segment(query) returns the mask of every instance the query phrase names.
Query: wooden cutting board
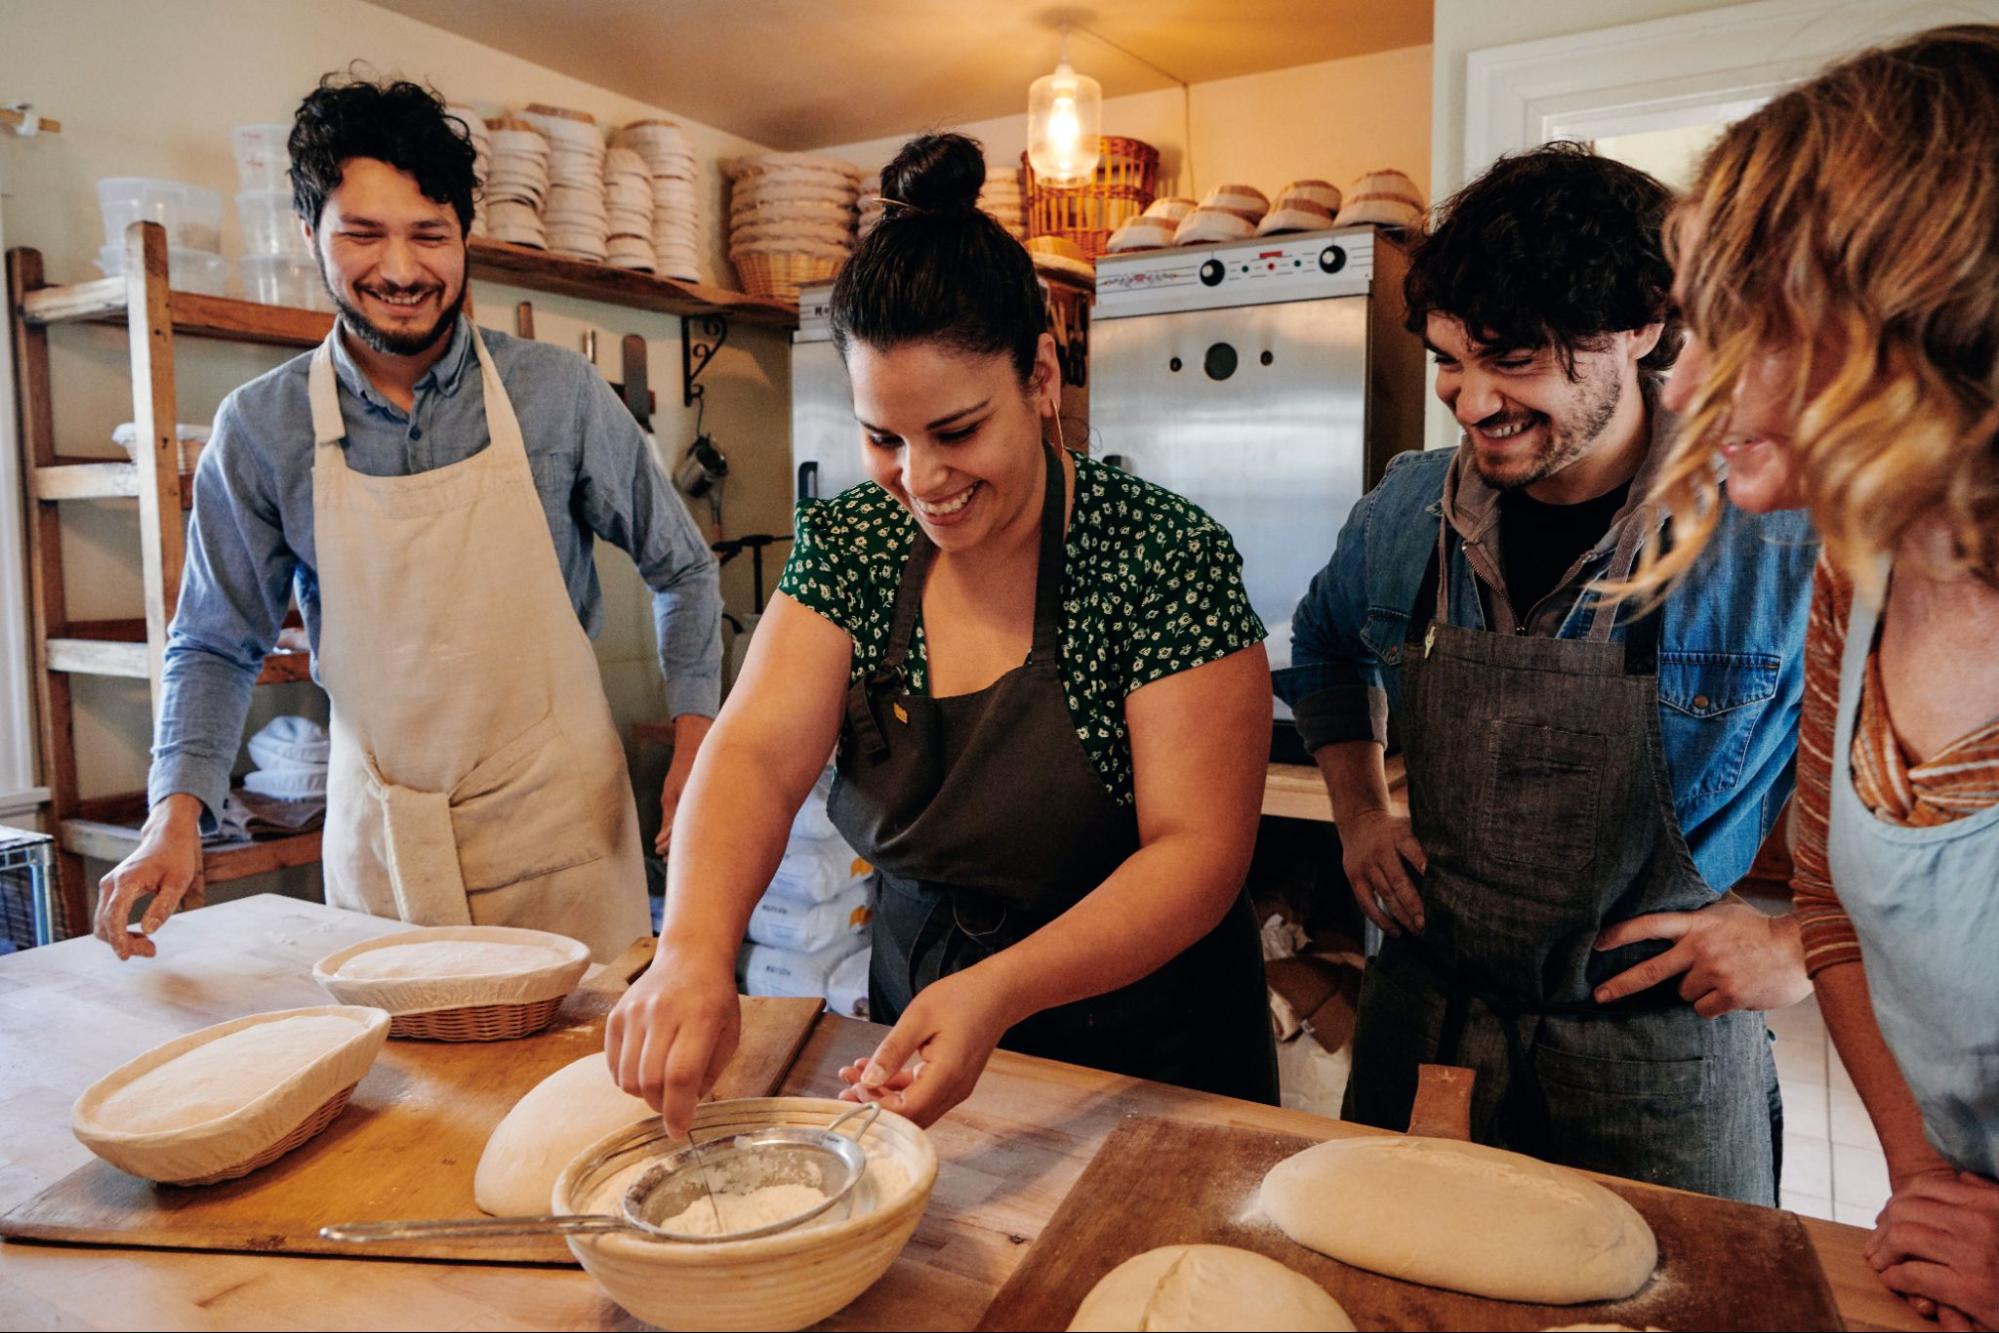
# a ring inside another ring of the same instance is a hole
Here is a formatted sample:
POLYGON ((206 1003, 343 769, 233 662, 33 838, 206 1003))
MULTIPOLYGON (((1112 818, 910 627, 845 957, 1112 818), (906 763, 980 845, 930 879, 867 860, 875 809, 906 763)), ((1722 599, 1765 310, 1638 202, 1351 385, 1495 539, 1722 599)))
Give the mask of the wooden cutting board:
MULTIPOLYGON (((1660 1245, 1660 1268, 1646 1288, 1625 1301, 1561 1307, 1496 1301, 1403 1282, 1339 1263, 1294 1243, 1260 1214, 1255 1201, 1263 1175, 1277 1163, 1315 1141, 1227 1126, 1196 1125, 1153 1117, 1131 1117, 1112 1132, 977 1325, 982 1330, 1065 1329, 1094 1283, 1119 1263, 1156 1246, 1186 1243, 1224 1244, 1262 1253, 1314 1279, 1338 1299, 1359 1328, 1537 1330, 1579 1323, 1620 1323, 1634 1328, 1834 1330, 1842 1328, 1814 1250, 1798 1219, 1790 1213, 1608 1180, 1602 1182, 1631 1202, 1652 1226, 1660 1245)), ((1445 1243, 1450 1218, 1438 1218, 1439 1244, 1445 1243)))
MULTIPOLYGON (((642 970, 654 943, 647 939, 571 995, 550 1027, 531 1037, 485 1044, 389 1040, 342 1115, 322 1134, 272 1165, 232 1182, 187 1188, 154 1185, 94 1159, 0 1218, 0 1234, 10 1238, 109 1246, 553 1264, 575 1262, 560 1238, 519 1237, 478 1242, 398 1242, 358 1247, 321 1240, 317 1229, 336 1221, 479 1216, 473 1197, 473 1175, 486 1140, 503 1115, 545 1075, 602 1047, 605 1016, 630 977, 642 970)), ((741 1046, 712 1093, 716 1099, 770 1095, 790 1068, 823 1007, 817 999, 745 998, 741 1046)))

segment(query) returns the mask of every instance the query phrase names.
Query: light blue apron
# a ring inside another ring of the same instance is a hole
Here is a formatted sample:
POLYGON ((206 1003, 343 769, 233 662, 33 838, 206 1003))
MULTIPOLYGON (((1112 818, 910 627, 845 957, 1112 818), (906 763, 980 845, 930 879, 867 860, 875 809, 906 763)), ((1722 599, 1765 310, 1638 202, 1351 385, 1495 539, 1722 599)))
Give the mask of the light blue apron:
POLYGON ((1853 787, 1850 756, 1860 693, 1879 613, 1857 596, 1845 639, 1833 760, 1827 853, 1832 883, 1858 934, 1875 1018, 1920 1108, 1930 1143, 1959 1169, 1999 1177, 1999 805, 1933 828, 1907 828, 1880 821, 1859 799, 1853 787))

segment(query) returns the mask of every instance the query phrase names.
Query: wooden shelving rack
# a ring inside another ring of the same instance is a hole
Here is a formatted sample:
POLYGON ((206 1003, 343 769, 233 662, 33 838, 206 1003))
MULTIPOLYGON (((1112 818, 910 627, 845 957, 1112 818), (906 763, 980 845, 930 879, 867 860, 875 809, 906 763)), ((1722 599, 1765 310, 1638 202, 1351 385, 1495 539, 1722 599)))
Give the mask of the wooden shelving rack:
MULTIPOLYGON (((46 283, 40 252, 18 248, 7 253, 8 298, 25 487, 40 756, 58 842, 60 892, 67 921, 83 923, 88 903, 82 857, 118 861, 133 849, 146 806, 143 792, 85 799, 79 792, 71 704, 71 676, 98 675, 147 680, 157 707, 167 627, 174 615, 184 562, 185 515, 192 502, 193 477, 179 467, 174 343, 181 336, 307 349, 324 340, 332 325, 330 314, 171 290, 165 233, 156 224, 138 223, 126 233, 126 275, 58 286, 46 283), (133 463, 66 457, 55 449, 47 327, 80 321, 144 331, 130 339, 134 419, 142 443, 133 463), (140 620, 76 621, 67 616, 61 556, 61 503, 112 498, 136 499, 139 511, 145 614, 140 620)), ((797 327, 796 304, 554 256, 534 249, 475 237, 468 248, 468 277, 692 319, 726 319, 779 330, 797 327)), ((318 861, 321 837, 316 833, 206 849, 202 883, 221 882, 318 861)), ((280 651, 267 659, 259 684, 308 680, 310 656, 304 651, 280 651)))
MULTIPOLYGON (((126 234, 126 275, 64 286, 46 284, 39 251, 16 248, 6 258, 24 486, 40 756, 59 853, 59 888, 64 917, 75 929, 88 919, 82 857, 119 860, 135 847, 146 804, 143 792, 85 799, 79 791, 72 713, 72 676, 94 675, 146 680, 157 708, 166 638, 180 588, 193 477, 180 469, 174 353, 176 337, 200 337, 304 348, 323 340, 332 325, 326 314, 171 291, 165 232, 155 224, 141 223, 126 234), (134 419, 141 444, 132 463, 65 457, 56 449, 48 349, 48 326, 73 322, 124 324, 129 330, 134 419), (144 603, 143 619, 111 621, 73 621, 66 612, 61 539, 63 502, 131 498, 138 504, 144 603)), ((211 847, 205 851, 202 877, 187 901, 199 903, 204 885, 318 861, 321 835, 311 834, 211 847)), ((308 653, 284 650, 268 658, 259 683, 309 679, 308 653)))

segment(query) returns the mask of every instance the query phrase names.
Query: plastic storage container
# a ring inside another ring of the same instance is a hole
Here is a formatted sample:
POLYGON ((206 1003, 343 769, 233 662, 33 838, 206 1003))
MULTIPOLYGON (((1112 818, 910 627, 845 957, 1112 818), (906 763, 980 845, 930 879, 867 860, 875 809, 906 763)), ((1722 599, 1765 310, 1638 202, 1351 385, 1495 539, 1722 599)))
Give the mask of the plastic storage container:
POLYGON ((252 256, 285 256, 306 259, 311 253, 292 205, 292 197, 287 190, 259 190, 238 193, 235 197, 236 210, 243 237, 244 254, 252 256))
POLYGON ((106 247, 122 247, 126 230, 135 221, 152 221, 164 226, 171 246, 212 253, 220 252, 221 195, 184 182, 140 177, 117 177, 98 180, 97 187, 106 247))
POLYGON ((240 261, 243 299, 261 304, 310 309, 329 308, 318 269, 311 259, 269 255, 247 254, 240 261))
POLYGON ((234 128, 231 137, 241 188, 246 191, 289 190, 289 162, 288 139, 293 127, 289 122, 242 125, 234 128))
MULTIPOLYGON (((169 281, 174 290, 221 297, 226 294, 228 263, 221 255, 207 251, 173 246, 169 248, 169 281)), ((122 245, 108 245, 100 249, 96 264, 108 276, 121 276, 125 270, 125 252, 122 245)))

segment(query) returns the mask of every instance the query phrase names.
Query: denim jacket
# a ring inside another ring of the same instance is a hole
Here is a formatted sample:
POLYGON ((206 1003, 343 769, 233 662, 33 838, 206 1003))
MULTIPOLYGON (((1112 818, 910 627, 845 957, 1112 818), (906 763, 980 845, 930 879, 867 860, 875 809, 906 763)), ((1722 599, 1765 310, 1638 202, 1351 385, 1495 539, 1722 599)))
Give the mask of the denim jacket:
MULTIPOLYGON (((1745 874, 1792 789, 1798 716, 1803 688, 1803 651, 1817 541, 1803 512, 1751 515, 1723 501, 1718 527, 1692 572, 1669 594, 1662 612, 1658 682, 1662 737, 1676 815, 1698 870, 1719 893, 1745 874)), ((1400 454, 1377 486, 1354 506, 1332 556, 1293 615, 1292 665, 1276 674, 1275 692, 1292 706, 1307 748, 1360 739, 1385 740, 1385 718, 1400 706, 1400 666, 1409 616, 1446 511, 1447 484, 1458 450, 1433 450, 1400 454)), ((1583 586, 1608 571, 1621 523, 1637 520, 1635 501, 1584 559, 1581 575, 1565 586, 1575 597, 1559 624, 1558 637, 1586 638, 1595 597, 1583 586)), ((1452 624, 1487 629, 1480 577, 1466 557, 1465 534, 1454 525, 1447 569, 1452 624)), ((1643 472, 1633 483, 1633 496, 1642 495, 1647 478, 1643 472)))

